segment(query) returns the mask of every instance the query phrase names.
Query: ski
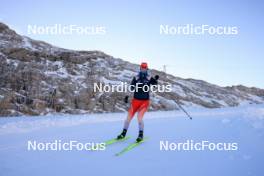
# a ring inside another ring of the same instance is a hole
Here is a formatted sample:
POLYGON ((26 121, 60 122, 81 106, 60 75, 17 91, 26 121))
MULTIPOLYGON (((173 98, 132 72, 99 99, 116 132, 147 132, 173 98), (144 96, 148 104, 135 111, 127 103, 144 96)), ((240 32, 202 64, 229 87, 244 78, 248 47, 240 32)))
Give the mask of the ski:
MULTIPOLYGON (((119 140, 115 138, 113 139, 108 140, 104 142, 102 142, 106 145, 104 146, 108 146, 115 143, 124 141, 129 139, 131 137, 129 136, 126 137, 122 139, 119 139, 119 140)), ((91 151, 98 151, 96 149, 92 149, 91 151)))
POLYGON ((115 156, 119 156, 129 151, 137 146, 138 146, 147 140, 148 140, 148 138, 144 138, 143 140, 139 142, 135 142, 130 144, 125 148, 121 151, 115 154, 115 156))
POLYGON ((119 142, 124 141, 130 138, 130 136, 128 136, 122 139, 116 139, 116 138, 108 140, 103 143, 105 143, 105 147, 106 146, 119 142))

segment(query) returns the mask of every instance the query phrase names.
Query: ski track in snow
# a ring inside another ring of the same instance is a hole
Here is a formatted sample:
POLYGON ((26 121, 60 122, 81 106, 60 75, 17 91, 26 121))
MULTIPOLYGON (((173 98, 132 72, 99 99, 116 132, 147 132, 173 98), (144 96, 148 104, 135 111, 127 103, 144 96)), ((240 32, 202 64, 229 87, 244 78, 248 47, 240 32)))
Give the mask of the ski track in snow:
POLYGON ((51 114, 46 116, 32 117, 13 117, 0 119, 0 175, 42 175, 118 175, 150 175, 203 175, 230 176, 237 175, 241 176, 252 175, 263 175, 264 170, 261 164, 264 160, 263 150, 264 146, 264 105, 249 105, 232 108, 209 109, 203 108, 185 108, 193 116, 193 120, 189 120, 182 111, 148 112, 145 118, 145 135, 149 140, 130 151, 119 157, 115 157, 114 154, 120 151, 129 144, 134 141, 137 134, 137 124, 135 116, 129 128, 128 134, 132 139, 107 147, 106 151, 97 152, 83 151, 27 151, 27 140, 36 140, 40 142, 52 142, 55 140, 60 140, 64 141, 75 140, 82 142, 101 142, 115 137, 121 130, 126 113, 116 113, 71 115, 51 114), (239 145, 239 151, 159 151, 159 144, 160 140, 167 140, 171 142, 183 142, 189 139, 196 141, 207 140, 215 142, 237 142, 239 145))
MULTIPOLYGON (((123 121, 126 117, 126 113, 104 113, 100 114, 93 114, 71 115, 51 114, 44 116, 29 117, 25 116, 19 117, 3 118, 0 122, 0 136, 6 134, 10 133, 14 133, 29 132, 44 128, 53 127, 63 127, 94 123, 101 123, 110 122, 123 121)), ((202 118, 203 117, 224 117, 228 115, 230 116, 240 114, 240 116, 245 118, 250 121, 255 120, 259 120, 264 119, 264 107, 258 105, 252 106, 243 106, 232 108, 209 109, 203 108, 186 108, 187 111, 190 111, 195 120, 196 117, 202 118)), ((185 114, 181 111, 161 111, 157 112, 149 112, 145 115, 144 119, 169 118, 185 118, 185 114)))

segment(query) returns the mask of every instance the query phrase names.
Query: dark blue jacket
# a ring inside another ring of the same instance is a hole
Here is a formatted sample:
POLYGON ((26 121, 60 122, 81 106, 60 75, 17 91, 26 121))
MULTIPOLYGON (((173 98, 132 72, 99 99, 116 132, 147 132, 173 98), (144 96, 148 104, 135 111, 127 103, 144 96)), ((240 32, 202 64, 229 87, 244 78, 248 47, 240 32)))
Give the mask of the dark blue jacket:
POLYGON ((136 86, 137 83, 141 83, 142 84, 138 85, 138 90, 137 92, 134 88, 134 98, 140 100, 149 100, 149 91, 147 92, 146 93, 143 89, 144 84, 145 85, 149 86, 149 90, 150 90, 150 86, 153 85, 157 85, 158 81, 152 77, 148 78, 147 74, 142 76, 139 72, 139 75, 137 77, 133 77, 132 82, 131 80, 131 85, 136 86))

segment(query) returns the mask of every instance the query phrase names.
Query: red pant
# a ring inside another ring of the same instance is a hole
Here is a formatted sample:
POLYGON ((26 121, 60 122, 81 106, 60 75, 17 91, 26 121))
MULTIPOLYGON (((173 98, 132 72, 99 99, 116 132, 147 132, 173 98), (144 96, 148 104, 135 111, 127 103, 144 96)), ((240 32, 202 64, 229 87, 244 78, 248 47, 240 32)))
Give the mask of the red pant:
POLYGON ((128 111, 130 118, 134 118, 132 117, 134 116, 136 112, 138 112, 138 116, 139 120, 142 120, 143 117, 145 112, 147 111, 149 106, 150 102, 149 100, 142 100, 134 99, 133 97, 130 108, 128 111))

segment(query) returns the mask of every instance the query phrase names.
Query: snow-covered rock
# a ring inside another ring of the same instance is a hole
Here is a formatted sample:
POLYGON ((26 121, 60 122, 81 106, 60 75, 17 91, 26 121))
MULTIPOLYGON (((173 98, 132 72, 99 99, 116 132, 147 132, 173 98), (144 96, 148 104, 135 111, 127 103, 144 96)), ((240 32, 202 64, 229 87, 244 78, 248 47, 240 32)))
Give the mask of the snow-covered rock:
MULTIPOLYGON (((24 36, 21 36, 4 24, 0 22, 0 116, 17 115, 37 115, 57 112, 62 113, 105 112, 115 112, 127 110, 127 105, 123 103, 123 98, 128 93, 101 93, 93 91, 93 83, 114 84, 121 82, 130 82, 133 76, 137 74, 139 66, 108 55, 100 51, 82 51, 68 50, 53 46, 44 42, 34 40, 24 36)), ((184 106, 200 106, 210 108, 215 108, 231 106, 237 106, 243 104, 258 104, 264 102, 264 90, 256 88, 250 88, 243 86, 222 87, 208 83, 202 80, 184 79, 155 70, 150 70, 152 75, 160 75, 160 85, 172 84, 172 92, 168 93, 153 93, 150 110, 168 110, 177 109, 177 102, 184 106)))

